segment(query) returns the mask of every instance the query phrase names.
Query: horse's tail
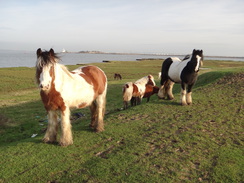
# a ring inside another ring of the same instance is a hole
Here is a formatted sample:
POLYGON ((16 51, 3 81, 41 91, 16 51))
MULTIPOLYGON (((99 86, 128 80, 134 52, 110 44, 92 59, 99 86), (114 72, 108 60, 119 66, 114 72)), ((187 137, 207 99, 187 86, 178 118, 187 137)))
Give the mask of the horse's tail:
POLYGON ((163 85, 164 85, 165 81, 167 81, 169 78, 168 73, 170 66, 173 62, 174 61, 170 58, 168 58, 163 62, 161 72, 161 80, 160 84, 163 85))
POLYGON ((133 89, 133 83, 131 82, 129 82, 125 84, 122 89, 123 93, 123 101, 130 101, 132 97, 133 89))

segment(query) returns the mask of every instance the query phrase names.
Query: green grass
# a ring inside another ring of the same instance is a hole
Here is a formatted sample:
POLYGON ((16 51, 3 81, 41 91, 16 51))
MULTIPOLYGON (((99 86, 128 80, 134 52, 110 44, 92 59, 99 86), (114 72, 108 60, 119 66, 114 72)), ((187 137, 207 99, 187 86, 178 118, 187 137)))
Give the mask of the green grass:
MULTIPOLYGON (((46 113, 40 99, 39 93, 34 80, 35 68, 0 68, 0 74, 1 80, 0 101, 0 182, 173 182, 241 182, 243 178, 243 145, 244 91, 243 87, 244 63, 236 62, 205 61, 203 69, 193 90, 193 105, 184 107, 179 105, 180 91, 179 85, 175 85, 174 90, 175 99, 171 101, 165 100, 158 100, 155 94, 147 104, 144 100, 141 105, 122 111, 122 85, 128 81, 134 81, 148 74, 153 74, 156 79, 163 61, 153 61, 97 63, 107 74, 109 81, 107 99, 107 107, 105 119, 105 131, 101 133, 95 133, 89 129, 89 109, 73 110, 72 113, 80 111, 86 116, 71 123, 73 127, 74 145, 66 147, 61 147, 57 144, 45 144, 41 142, 46 126, 46 113), (112 76, 116 72, 123 76, 123 80, 115 81, 112 76), (32 139, 31 134, 39 134, 32 139)), ((72 70, 78 66, 67 66, 72 70)), ((159 79, 155 81, 159 86, 159 79)))

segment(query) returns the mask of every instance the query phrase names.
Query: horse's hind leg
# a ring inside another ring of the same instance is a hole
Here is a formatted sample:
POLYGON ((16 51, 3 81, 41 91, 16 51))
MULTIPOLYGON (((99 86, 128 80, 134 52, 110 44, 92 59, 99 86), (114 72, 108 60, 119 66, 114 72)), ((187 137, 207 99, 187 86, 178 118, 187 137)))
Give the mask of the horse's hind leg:
POLYGON ((71 129, 70 116, 70 112, 69 108, 66 108, 65 110, 60 113, 62 113, 61 126, 62 134, 60 140, 60 145, 63 146, 67 146, 73 144, 73 141, 71 129))
POLYGON ((91 121, 90 126, 91 128, 95 128, 97 121, 96 123, 97 117, 97 106, 96 101, 93 101, 90 107, 91 115, 91 121))
POLYGON ((136 106, 136 97, 132 97, 130 101, 131 102, 131 106, 136 106))
POLYGON ((162 69, 161 79, 160 84, 161 82, 161 86, 158 93, 158 97, 161 99, 165 99, 165 98, 167 94, 168 80, 169 80, 167 74, 164 74, 168 72, 164 71, 164 73, 162 69))
POLYGON ((124 110, 128 108, 128 101, 123 101, 124 106, 124 110))
POLYGON ((142 101, 142 96, 140 96, 136 98, 137 105, 140 105, 142 101))
POLYGON ((94 127, 97 133, 98 132, 104 131, 104 122, 103 120, 105 112, 106 100, 106 92, 104 92, 104 93, 97 97, 96 101, 97 107, 96 105, 96 110, 95 114, 97 118, 97 120, 95 120, 95 125, 94 127))
POLYGON ((48 125, 46 133, 43 139, 44 142, 47 143, 52 143, 56 141, 57 134, 58 128, 58 116, 56 111, 48 111, 48 125))
POLYGON ((158 93, 158 98, 163 99, 165 99, 166 95, 165 87, 166 86, 162 85, 161 86, 158 93))

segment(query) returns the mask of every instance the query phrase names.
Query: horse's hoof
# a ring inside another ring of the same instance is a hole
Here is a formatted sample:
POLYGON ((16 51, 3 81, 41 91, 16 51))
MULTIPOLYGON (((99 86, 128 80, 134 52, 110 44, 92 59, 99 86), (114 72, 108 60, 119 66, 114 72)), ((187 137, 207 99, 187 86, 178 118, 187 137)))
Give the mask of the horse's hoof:
POLYGON ((182 106, 187 106, 189 104, 185 103, 181 103, 182 106))
POLYGON ((163 97, 158 97, 158 99, 166 100, 165 99, 167 98, 163 97))
POLYGON ((59 142, 59 145, 63 147, 65 147, 73 144, 73 140, 72 142, 59 142))
POLYGON ((96 128, 95 131, 96 132, 98 133, 104 131, 104 128, 96 128))
POLYGON ((45 143, 52 144, 56 142, 56 140, 51 140, 48 138, 44 138, 41 140, 45 143))
POLYGON ((89 124, 91 125, 88 126, 92 129, 96 128, 94 126, 94 125, 89 124))

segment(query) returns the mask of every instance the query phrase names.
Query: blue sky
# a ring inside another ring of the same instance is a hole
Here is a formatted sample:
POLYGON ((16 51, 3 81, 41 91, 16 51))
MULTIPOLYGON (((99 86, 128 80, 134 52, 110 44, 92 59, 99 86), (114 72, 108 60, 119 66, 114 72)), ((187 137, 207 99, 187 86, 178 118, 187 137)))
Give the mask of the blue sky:
POLYGON ((111 52, 123 52, 183 54, 190 53, 194 48, 203 50, 206 55, 231 56, 244 56, 244 0, 172 0, 168 1, 164 0, 82 0, 71 0, 67 1, 57 0, 10 0, 6 1, 0 0, 0 49, 21 50, 35 50, 40 47, 44 49, 54 48, 55 51, 61 51, 63 47, 69 51, 96 50, 111 52))

